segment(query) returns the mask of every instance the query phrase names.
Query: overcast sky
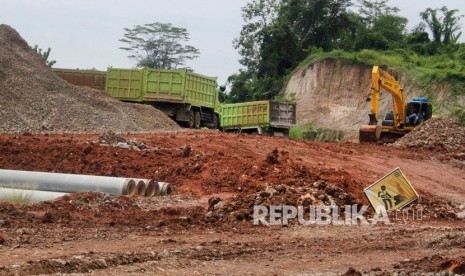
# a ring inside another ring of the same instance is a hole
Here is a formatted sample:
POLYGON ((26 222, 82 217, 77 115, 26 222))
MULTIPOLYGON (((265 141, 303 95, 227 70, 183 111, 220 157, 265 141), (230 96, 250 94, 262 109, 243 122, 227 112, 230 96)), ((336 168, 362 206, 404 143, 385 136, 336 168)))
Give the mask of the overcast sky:
MULTIPOLYGON (((200 57, 187 65, 197 72, 209 76, 217 76, 219 84, 224 84, 228 76, 238 71, 239 67, 237 51, 232 47, 232 40, 238 36, 242 27, 241 9, 249 0, 124 0, 0 0, 0 23, 9 25, 16 29, 30 45, 38 45, 42 48, 52 47, 51 58, 57 61, 54 67, 88 69, 93 67, 105 71, 107 66, 122 67, 133 67, 135 62, 127 58, 127 52, 119 49, 122 45, 118 40, 123 37, 123 28, 141 24, 157 22, 170 23, 179 27, 186 27, 191 36, 191 44, 200 50, 200 57)), ((390 0, 391 5, 401 8, 400 15, 409 18, 409 29, 419 23, 419 13, 428 7, 437 8, 445 5, 450 9, 459 9, 465 14, 465 0, 445 0, 441 1, 431 0, 390 0)))

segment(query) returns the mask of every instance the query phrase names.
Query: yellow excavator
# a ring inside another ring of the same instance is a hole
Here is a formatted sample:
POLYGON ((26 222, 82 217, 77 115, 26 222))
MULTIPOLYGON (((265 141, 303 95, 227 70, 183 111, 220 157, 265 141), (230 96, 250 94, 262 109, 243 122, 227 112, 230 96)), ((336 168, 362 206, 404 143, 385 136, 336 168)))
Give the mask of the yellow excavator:
POLYGON ((359 132, 359 139, 361 143, 374 143, 379 142, 386 143, 393 142, 399 138, 412 130, 422 122, 431 118, 432 114, 432 104, 425 98, 415 98, 411 101, 407 103, 403 89, 396 79, 386 72, 380 69, 379 66, 374 66, 372 72, 371 103, 371 112, 369 115, 369 121, 368 125, 361 125, 359 132), (392 98, 392 111, 386 114, 385 119, 378 125, 379 107, 379 95, 382 89, 391 94, 392 98))

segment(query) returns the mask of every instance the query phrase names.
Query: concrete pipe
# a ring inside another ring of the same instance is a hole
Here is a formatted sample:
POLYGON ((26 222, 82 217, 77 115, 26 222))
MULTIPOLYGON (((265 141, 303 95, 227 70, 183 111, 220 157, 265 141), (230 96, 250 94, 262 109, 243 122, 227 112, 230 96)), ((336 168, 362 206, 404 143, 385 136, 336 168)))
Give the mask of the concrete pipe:
POLYGON ((171 195, 174 191, 174 186, 172 184, 164 182, 158 182, 159 190, 159 195, 163 196, 166 195, 171 195))
POLYGON ((65 193, 84 192, 90 191, 107 193, 113 195, 133 195, 137 192, 136 188, 136 184, 134 180, 125 178, 85 175, 54 173, 7 170, 0 170, 0 187, 44 191, 48 191, 65 193))
POLYGON ((63 196, 68 193, 51 192, 47 191, 37 191, 20 189, 0 188, 0 201, 15 203, 29 203, 45 201, 52 200, 63 196))
POLYGON ((136 195, 139 196, 144 196, 146 195, 147 185, 149 181, 150 180, 144 179, 135 179, 136 185, 137 189, 136 187, 137 192, 136 195))
POLYGON ((158 182, 154 180, 156 179, 151 179, 148 183, 147 185, 146 194, 147 197, 152 197, 159 194, 160 192, 158 182))

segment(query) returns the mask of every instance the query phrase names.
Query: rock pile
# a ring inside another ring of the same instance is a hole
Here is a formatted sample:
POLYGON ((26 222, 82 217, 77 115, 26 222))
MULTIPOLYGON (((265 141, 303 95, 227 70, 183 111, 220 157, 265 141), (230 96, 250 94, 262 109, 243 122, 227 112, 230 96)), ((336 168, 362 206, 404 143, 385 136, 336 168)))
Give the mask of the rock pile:
POLYGON ((460 152, 465 153, 465 128, 461 126, 452 120, 443 118, 433 118, 423 123, 406 135, 394 143, 392 146, 404 148, 418 148, 436 150, 448 153, 458 153, 460 152))
POLYGON ((269 185, 256 188, 256 192, 249 195, 241 196, 243 195, 236 196, 229 202, 224 202, 218 197, 214 197, 209 200, 209 207, 207 215, 207 219, 214 221, 219 220, 223 222, 227 222, 240 221, 244 220, 249 221, 253 219, 253 205, 274 206, 290 205, 293 206, 303 206, 308 209, 310 205, 317 206, 323 205, 330 206, 336 205, 339 206, 361 204, 361 202, 356 200, 353 195, 344 191, 344 190, 325 181, 319 180, 310 185, 294 187, 285 185, 269 185))
POLYGON ((121 148, 125 149, 144 150, 149 149, 149 147, 144 143, 139 141, 133 140, 127 140, 110 129, 109 131, 105 131, 98 139, 98 144, 102 146, 109 146, 121 148))
POLYGON ((73 86, 58 77, 44 64, 39 56, 30 48, 25 40, 12 28, 6 25, 0 25, 0 133, 35 132, 72 132, 101 131, 110 129, 116 131, 145 131, 178 129, 177 125, 162 112, 150 106, 144 105, 123 103, 105 94, 105 92, 93 89, 73 86))

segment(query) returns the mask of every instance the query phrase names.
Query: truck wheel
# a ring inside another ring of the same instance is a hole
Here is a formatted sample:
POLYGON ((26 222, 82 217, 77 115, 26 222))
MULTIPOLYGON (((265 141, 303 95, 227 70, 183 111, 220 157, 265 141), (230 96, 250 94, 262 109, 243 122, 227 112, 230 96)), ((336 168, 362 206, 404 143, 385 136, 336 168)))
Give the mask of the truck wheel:
POLYGON ((215 113, 213 116, 212 129, 218 129, 219 127, 219 122, 218 117, 215 113))
POLYGON ((193 128, 194 126, 194 122, 195 118, 194 120, 195 115, 193 110, 190 110, 189 113, 189 122, 188 120, 187 125, 189 128, 193 128))
POLYGON ((200 129, 201 117, 200 111, 195 111, 194 114, 194 128, 198 129, 199 127, 200 129))

